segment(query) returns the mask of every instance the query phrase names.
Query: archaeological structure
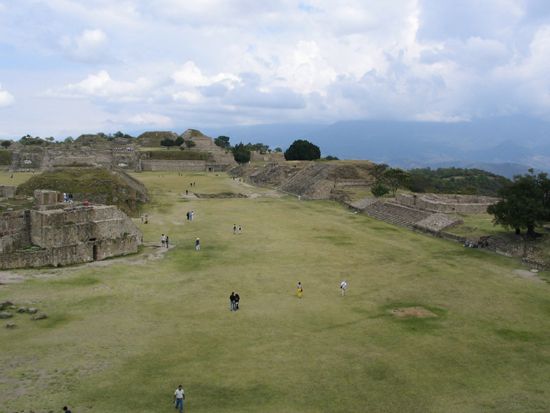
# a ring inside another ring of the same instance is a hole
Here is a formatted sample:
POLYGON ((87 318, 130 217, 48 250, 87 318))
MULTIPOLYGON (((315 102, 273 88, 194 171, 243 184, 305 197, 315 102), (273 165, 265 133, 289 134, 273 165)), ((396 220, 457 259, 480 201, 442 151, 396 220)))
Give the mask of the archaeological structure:
POLYGON ((37 190, 34 195, 36 205, 31 209, 24 209, 3 212, 0 221, 0 270, 18 268, 52 266, 61 266, 101 260, 111 257, 136 253, 142 242, 142 234, 130 218, 114 206, 64 202, 63 194, 55 191, 37 190))

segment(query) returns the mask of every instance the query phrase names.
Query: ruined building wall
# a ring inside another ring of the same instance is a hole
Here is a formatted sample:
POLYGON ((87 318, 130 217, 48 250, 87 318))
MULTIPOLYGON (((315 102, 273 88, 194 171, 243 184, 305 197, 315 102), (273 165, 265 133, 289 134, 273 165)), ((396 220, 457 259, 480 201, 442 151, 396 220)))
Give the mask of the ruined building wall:
POLYGON ((499 200, 497 198, 485 197, 481 196, 455 195, 417 194, 397 194, 396 201, 401 204, 410 207, 427 211, 449 213, 463 213, 467 214, 486 213, 488 206, 493 204, 499 200))
POLYGON ((206 171, 206 161, 200 160, 149 160, 141 160, 141 166, 143 171, 206 171))
POLYGON ((30 216, 29 211, 10 211, 2 214, 0 220, 0 253, 10 253, 15 250, 30 245, 30 216))
POLYGON ((0 269, 68 265, 104 259, 110 257, 135 253, 142 242, 142 234, 132 221, 124 213, 113 206, 102 205, 86 206, 61 205, 57 208, 14 212, 3 214, 0 224, 0 269), (24 250, 20 249, 31 245, 35 248, 24 250))

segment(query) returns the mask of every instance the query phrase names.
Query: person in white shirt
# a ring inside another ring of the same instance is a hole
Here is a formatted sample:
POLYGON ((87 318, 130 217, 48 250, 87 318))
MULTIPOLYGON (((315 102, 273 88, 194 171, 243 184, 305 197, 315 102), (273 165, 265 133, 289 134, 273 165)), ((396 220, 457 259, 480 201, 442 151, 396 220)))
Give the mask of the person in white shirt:
POLYGON ((183 411, 185 396, 184 389, 183 391, 182 385, 179 385, 177 389, 175 390, 174 397, 175 407, 177 410, 178 408, 180 413, 184 412, 183 411))
POLYGON ((345 280, 344 280, 340 283, 340 287, 342 296, 345 296, 346 291, 348 287, 347 281, 345 280))

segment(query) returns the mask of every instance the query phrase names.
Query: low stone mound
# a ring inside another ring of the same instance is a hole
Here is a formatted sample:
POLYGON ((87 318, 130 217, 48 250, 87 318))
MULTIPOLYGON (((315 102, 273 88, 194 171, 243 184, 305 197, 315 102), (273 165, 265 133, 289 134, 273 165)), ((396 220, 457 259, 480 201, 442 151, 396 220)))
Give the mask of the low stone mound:
POLYGON ((166 139, 170 139, 174 140, 178 137, 176 133, 169 131, 149 131, 143 133, 137 137, 137 143, 144 147, 159 147, 162 140, 166 139))
POLYGON ((397 318, 434 318, 438 315, 423 307, 419 306, 414 306, 412 307, 407 307, 395 308, 391 310, 390 309, 390 313, 397 318))
POLYGON ((463 223, 463 220, 457 217, 441 213, 435 213, 420 221, 415 224, 415 227, 426 230, 438 232, 450 227, 456 225, 463 223))
POLYGON ((256 185, 274 187, 282 191, 310 199, 330 199, 349 200, 344 188, 361 186, 368 187, 373 183, 374 179, 371 173, 373 163, 366 161, 359 162, 352 161, 320 162, 294 161, 281 163, 270 163, 262 165, 241 166, 230 171, 231 175, 244 177, 256 185))
POLYGON ((64 168, 44 172, 33 177, 17 188, 17 195, 32 196, 36 189, 43 189, 72 194, 75 201, 88 201, 101 204, 115 205, 129 215, 136 215, 141 205, 148 202, 148 194, 146 188, 141 182, 122 171, 102 168, 64 168))

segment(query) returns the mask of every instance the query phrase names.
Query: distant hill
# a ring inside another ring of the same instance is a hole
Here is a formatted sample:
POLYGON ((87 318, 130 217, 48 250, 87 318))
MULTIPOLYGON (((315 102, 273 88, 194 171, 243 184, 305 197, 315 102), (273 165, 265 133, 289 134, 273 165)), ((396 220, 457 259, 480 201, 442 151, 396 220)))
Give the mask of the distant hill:
POLYGON ((510 177, 531 168, 550 172, 550 122, 519 116, 511 116, 453 123, 435 122, 421 122, 373 121, 369 120, 343 121, 327 125, 310 123, 306 124, 287 124, 243 126, 211 129, 204 128, 213 136, 222 135, 230 136, 233 143, 241 141, 263 142, 273 148, 279 146, 285 149, 296 139, 305 138, 320 146, 323 156, 331 154, 342 159, 365 159, 406 168, 449 165, 455 166, 480 165, 484 168, 510 177))

